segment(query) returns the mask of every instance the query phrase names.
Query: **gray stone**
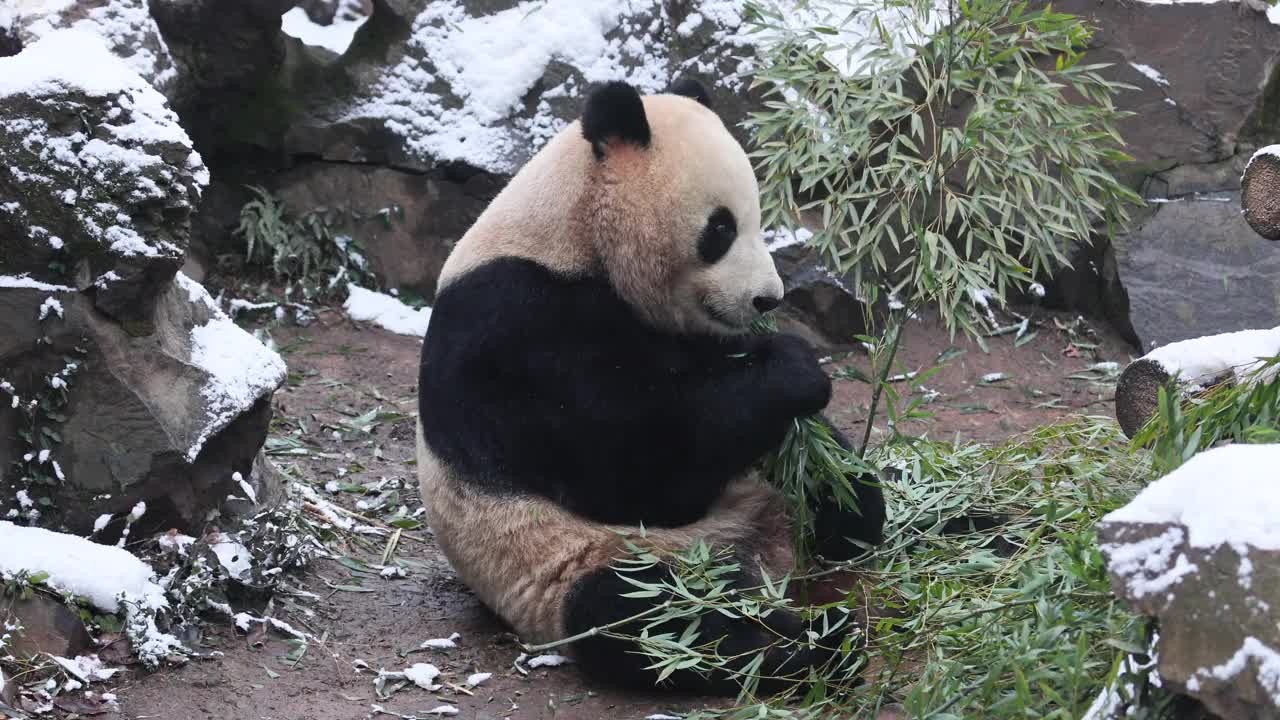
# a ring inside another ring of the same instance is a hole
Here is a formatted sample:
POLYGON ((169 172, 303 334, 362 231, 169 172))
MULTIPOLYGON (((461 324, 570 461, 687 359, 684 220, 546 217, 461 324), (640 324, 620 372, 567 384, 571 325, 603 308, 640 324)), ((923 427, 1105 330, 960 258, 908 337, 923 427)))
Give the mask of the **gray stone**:
MULTIPOLYGON (((1153 205, 1153 211, 1137 212, 1130 232, 1115 239, 1115 264, 1104 262, 1061 272, 1048 283, 1050 304, 1106 318, 1116 330, 1143 349, 1181 339, 1249 327, 1275 326, 1278 280, 1269 255, 1236 212, 1234 203, 1197 202, 1196 194, 1214 194, 1215 199, 1237 200, 1243 162, 1254 144, 1280 135, 1280 85, 1276 71, 1280 48, 1280 29, 1257 11, 1224 12, 1224 6, 1213 4, 1094 3, 1087 0, 1068 0, 1054 9, 1084 16, 1096 31, 1085 62, 1111 63, 1102 75, 1138 88, 1118 94, 1117 108, 1135 113, 1117 126, 1134 161, 1116 169, 1121 178, 1148 198, 1178 200, 1178 205, 1153 205)), ((1085 248, 1085 257, 1097 254, 1085 248)))
POLYGON ((802 245, 794 245, 776 250, 773 255, 776 266, 784 284, 784 301, 779 311, 781 329, 800 334, 825 350, 845 349, 858 345, 855 336, 867 333, 866 316, 866 304, 857 296, 854 279, 850 276, 842 277, 827 269, 816 252, 802 245))
POLYGON ((1280 552, 1265 551, 1242 544, 1200 548, 1191 546, 1184 527, 1165 523, 1120 523, 1103 521, 1099 526, 1099 542, 1111 565, 1114 592, 1140 612, 1159 619, 1159 635, 1156 650, 1160 677, 1165 686, 1195 697, 1219 717, 1246 720, 1273 720, 1280 717, 1276 700, 1280 679, 1263 665, 1270 661, 1266 649, 1280 648, 1277 614, 1270 603, 1280 596, 1280 552), (1225 668, 1216 674, 1212 668, 1225 668))
POLYGON ((186 250, 190 218, 208 174, 162 97, 140 78, 115 91, 92 95, 50 84, 0 97, 0 267, 1 272, 92 291, 95 307, 143 333, 155 296, 171 283, 186 250))
POLYGON ((1280 255, 1269 244, 1260 242, 1239 211, 1240 195, 1237 190, 1206 195, 1190 196, 1156 206, 1151 216, 1116 242, 1119 274, 1128 294, 1133 328, 1146 349, 1186 339, 1251 328, 1272 327, 1280 323, 1280 255))
MULTIPOLYGON (((228 494, 243 494, 233 472, 252 483, 266 483, 272 476, 252 473, 271 416, 270 397, 286 373, 282 360, 222 315, 202 287, 178 273, 188 244, 191 214, 208 174, 161 94, 105 50, 85 47, 83 37, 54 32, 0 63, 0 75, 26 62, 48 62, 58 80, 0 97, 0 397, 0 499, 0 515, 88 534, 98 516, 127 514, 139 500, 149 506, 136 532, 176 527, 197 535, 209 510, 225 508, 228 494), (64 41, 104 68, 91 90, 78 90, 77 75, 54 55, 67 50, 64 41)), ((270 499, 273 488, 262 484, 257 496, 270 499)), ((113 524, 100 538, 120 530, 113 524)))
POLYGON ((279 197, 290 209, 325 208, 341 211, 335 215, 346 219, 334 231, 353 235, 360 243, 374 273, 384 287, 408 290, 423 298, 434 298, 437 277, 450 250, 501 187, 487 174, 474 174, 470 182, 457 182, 438 170, 423 175, 382 167, 313 161, 281 174, 273 180, 280 185, 279 197))
POLYGON ((13 31, 20 46, 29 45, 53 30, 71 28, 100 36, 113 54, 125 60, 134 71, 162 92, 169 88, 176 75, 175 65, 164 40, 150 13, 148 0, 72 0, 64 3, 29 4, 18 13, 13 31))
POLYGON ((1259 12, 1226 12, 1223 5, 1182 3, 1159 5, 1140 3, 1097 3, 1090 0, 1070 0, 1054 4, 1055 10, 1084 16, 1095 30, 1086 63, 1114 63, 1103 75, 1137 87, 1138 91, 1122 93, 1117 100, 1118 108, 1136 113, 1118 125, 1127 151, 1136 161, 1124 171, 1138 184, 1151 174, 1181 165, 1214 163, 1237 155, 1240 139, 1268 129, 1258 125, 1266 122, 1264 103, 1277 101, 1271 83, 1280 51, 1280 29, 1259 12), (1159 74, 1163 82, 1148 76, 1134 65, 1141 65, 1159 74))
MULTIPOLYGON (((136 337, 94 307, 87 293, 57 293, 64 315, 36 321, 49 292, 29 289, 0 289, 0 368, 23 404, 35 399, 49 407, 36 431, 42 446, 50 450, 46 482, 31 482, 31 472, 11 476, 0 497, 13 498, 19 489, 26 489, 39 511, 39 524, 87 534, 101 514, 125 515, 140 500, 149 504, 141 525, 197 534, 210 509, 236 510, 226 502, 229 495, 244 495, 232 474, 238 472, 254 486, 260 502, 269 503, 280 489, 278 476, 253 470, 271 420, 271 383, 247 387, 242 406, 228 407, 210 394, 219 381, 192 360, 192 329, 224 322, 205 300, 192 300, 189 289, 172 283, 153 306, 152 334, 136 337), (54 405, 48 379, 62 371, 69 359, 78 367, 66 377, 66 406, 54 405)), ((0 467, 23 466, 23 454, 33 450, 11 430, 30 428, 25 417, 6 402, 0 404, 0 467)), ((118 531, 122 520, 108 526, 105 538, 118 531)), ((244 363, 257 362, 264 358, 245 357, 244 363)), ((273 382, 283 381, 283 367, 273 382)))
POLYGON ((0 628, 16 623, 22 630, 12 633, 5 644, 4 651, 17 657, 27 659, 50 655, 73 658, 90 648, 93 642, 78 613, 60 599, 37 590, 33 592, 26 598, 0 595, 0 628))

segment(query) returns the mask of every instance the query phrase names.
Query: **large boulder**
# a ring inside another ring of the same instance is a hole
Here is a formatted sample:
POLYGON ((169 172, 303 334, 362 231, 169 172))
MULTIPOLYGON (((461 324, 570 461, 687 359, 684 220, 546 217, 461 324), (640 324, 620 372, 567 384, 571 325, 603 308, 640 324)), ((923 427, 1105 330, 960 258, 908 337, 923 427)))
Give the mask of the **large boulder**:
POLYGON ((1280 253, 1257 237, 1240 211, 1241 196, 1238 187, 1227 191, 1190 194, 1157 204, 1153 213, 1116 241, 1119 275, 1129 298, 1132 325, 1145 350, 1181 340, 1220 333, 1275 325, 1280 319, 1280 253))
POLYGON ((583 91, 592 83, 623 78, 645 91, 662 91, 679 75, 699 78, 711 89, 713 101, 739 138, 750 99, 739 66, 753 54, 734 39, 741 15, 716 3, 605 3, 587 12, 573 3, 548 3, 532 11, 516 1, 408 2, 374 4, 374 13, 344 58, 334 64, 352 80, 351 91, 317 104, 289 130, 287 153, 350 162, 373 162, 424 170, 441 163, 462 163, 494 174, 511 175, 558 130, 579 114, 583 91), (379 31, 397 25, 400 32, 379 31))
POLYGON ((253 469, 270 421, 270 396, 286 374, 282 359, 225 317, 202 287, 177 272, 183 260, 191 216, 208 173, 161 96, 93 36, 73 29, 51 32, 16 56, 0 59, 0 376, 0 469, 0 514, 80 532, 111 532, 104 516, 115 515, 117 528, 140 501, 146 504, 143 523, 195 531, 211 509, 244 509, 227 498, 245 494, 241 481, 256 485, 259 502, 272 497, 271 475, 253 469))
POLYGON ((161 91, 168 89, 177 75, 172 56, 151 15, 148 0, 65 0, 61 2, 28 3, 16 14, 12 32, 19 46, 30 45, 51 32, 59 29, 72 28, 98 36, 112 53, 121 58, 140 76, 161 91))
POLYGON ((18 55, 0 61, 0 116, 6 121, 0 125, 0 264, 6 273, 91 292, 95 308, 144 333, 155 299, 171 282, 185 254, 191 214, 209 174, 162 96, 124 63, 107 53, 96 36, 76 30, 54 31, 18 55), (80 57, 76 66, 67 64, 65 57, 80 57))
POLYGON ((1254 146, 1280 134, 1280 77, 1276 72, 1280 51, 1280 27, 1260 11, 1228 3, 1097 3, 1081 0, 1053 4, 1056 10, 1085 16, 1096 30, 1087 61, 1113 64, 1102 75, 1138 88, 1118 95, 1117 107, 1135 113, 1118 124, 1133 162, 1117 169, 1121 177, 1150 201, 1151 208, 1137 213, 1131 227, 1100 249, 1112 253, 1116 262, 1097 264, 1094 249, 1076 253, 1083 262, 1050 283, 1051 302, 1105 317, 1122 333, 1144 349, 1189 338, 1252 327, 1272 327, 1280 314, 1280 257, 1258 240, 1239 212, 1241 173, 1254 146))
POLYGON ((1280 462, 1280 445, 1233 445, 1205 451, 1144 490, 1130 504, 1105 516, 1099 524, 1100 541, 1116 594, 1140 612, 1159 620, 1159 637, 1154 651, 1163 685, 1198 698, 1211 711, 1224 718, 1280 718, 1280 530, 1280 485, 1275 469, 1280 462))
POLYGON ((357 238, 373 272, 383 286, 409 291, 423 298, 433 298, 439 272, 454 243, 462 236, 502 186, 487 173, 473 173, 466 181, 439 169, 422 175, 385 167, 337 163, 305 163, 276 176, 280 199, 292 212, 326 208, 336 224, 334 231, 357 238))

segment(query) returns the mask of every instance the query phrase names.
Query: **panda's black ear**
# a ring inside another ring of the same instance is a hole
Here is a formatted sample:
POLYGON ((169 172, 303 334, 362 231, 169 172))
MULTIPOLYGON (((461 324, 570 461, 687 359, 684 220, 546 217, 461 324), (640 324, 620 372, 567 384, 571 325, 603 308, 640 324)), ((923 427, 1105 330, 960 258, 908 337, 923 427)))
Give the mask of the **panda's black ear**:
POLYGON ((611 140, 629 142, 647 148, 651 139, 651 132, 640 95, 634 87, 622 81, 612 81, 592 91, 586 103, 581 122, 583 135, 591 143, 596 159, 603 159, 606 142, 611 140))
POLYGON ((705 87, 698 81, 690 77, 683 77, 674 82, 670 88, 668 93, 692 98, 704 106, 710 108, 712 107, 710 95, 705 87))

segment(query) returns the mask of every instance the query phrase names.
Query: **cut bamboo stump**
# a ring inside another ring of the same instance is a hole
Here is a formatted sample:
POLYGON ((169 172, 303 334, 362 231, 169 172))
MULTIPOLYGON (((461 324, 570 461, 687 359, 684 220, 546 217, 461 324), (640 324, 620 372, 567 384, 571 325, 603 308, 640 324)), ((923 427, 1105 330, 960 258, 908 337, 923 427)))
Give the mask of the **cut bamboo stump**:
POLYGON ((1253 156, 1246 168, 1242 181, 1241 201, 1245 217, 1250 226, 1259 234, 1272 241, 1280 240, 1280 145, 1271 145, 1260 150, 1253 156))

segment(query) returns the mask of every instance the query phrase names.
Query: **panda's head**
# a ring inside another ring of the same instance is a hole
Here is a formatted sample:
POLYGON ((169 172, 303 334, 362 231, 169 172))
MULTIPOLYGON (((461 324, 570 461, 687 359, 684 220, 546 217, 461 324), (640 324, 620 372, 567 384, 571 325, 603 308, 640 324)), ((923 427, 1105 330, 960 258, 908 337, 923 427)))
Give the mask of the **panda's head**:
POLYGON ((744 333, 756 318, 780 304, 784 288, 762 235, 758 185, 747 155, 709 105, 707 91, 692 81, 678 82, 668 94, 641 97, 634 88, 622 82, 609 83, 590 94, 580 124, 581 139, 589 144, 590 158, 580 206, 584 237, 616 291, 654 325, 673 331, 724 334, 744 333))
POLYGON ((754 320, 780 302, 784 288, 761 234, 758 186, 748 157, 709 105, 706 91, 694 82, 678 82, 668 93, 642 97, 628 84, 614 81, 591 92, 581 119, 565 127, 512 178, 452 251, 440 275, 437 294, 462 275, 502 257, 530 259, 563 276, 602 278, 651 325, 679 333, 737 334, 746 331, 754 320))

